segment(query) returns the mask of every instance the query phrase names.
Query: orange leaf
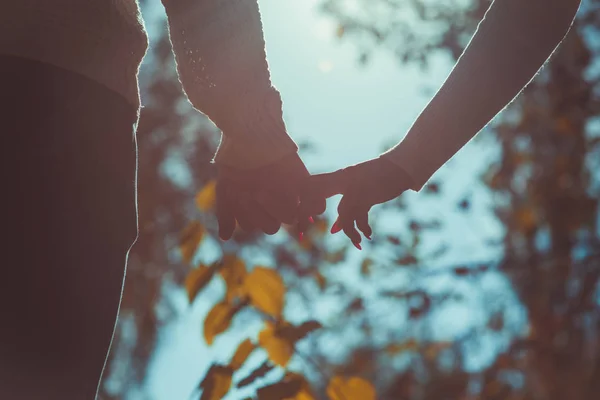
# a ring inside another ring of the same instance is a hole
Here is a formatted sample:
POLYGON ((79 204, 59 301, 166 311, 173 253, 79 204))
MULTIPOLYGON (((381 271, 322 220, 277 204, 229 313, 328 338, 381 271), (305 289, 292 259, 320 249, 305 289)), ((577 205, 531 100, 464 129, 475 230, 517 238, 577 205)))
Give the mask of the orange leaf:
POLYGON ((220 400, 229 392, 232 381, 233 370, 229 367, 218 365, 212 365, 200 385, 203 391, 200 400, 220 400))
POLYGON ((293 355, 294 351, 294 347, 293 342, 286 338, 277 335, 276 328, 272 323, 267 322, 264 330, 260 332, 258 340, 260 345, 267 353, 270 359, 276 364, 285 368, 293 355))
POLYGON ((346 379, 345 377, 337 376, 331 379, 327 388, 327 394, 331 400, 375 400, 376 396, 376 391, 370 382, 358 377, 353 377, 346 379))
POLYGON ((226 285, 226 297, 228 301, 230 301, 237 297, 240 297, 244 295, 244 280, 247 274, 245 262, 239 258, 234 256, 229 255, 224 258, 220 271, 220 274, 226 285))
POLYGON ((216 181, 212 180, 205 185, 197 194, 195 198, 195 203, 199 210, 203 211, 207 211, 213 208, 216 202, 216 181))
POLYGON ((247 339, 241 343, 238 347, 230 363, 230 367, 234 370, 239 369, 244 363, 255 348, 255 345, 249 340, 251 339, 247 339))
POLYGON ((190 303, 192 303, 198 294, 210 281, 215 272, 214 268, 208 267, 204 265, 200 265, 190 271, 185 279, 184 285, 187 292, 190 303))
POLYGON ((217 335, 227 330, 231 322, 231 320, 234 314, 234 311, 228 303, 224 302, 219 302, 209 312, 206 317, 204 323, 204 336, 207 344, 211 345, 217 335))
POLYGON ((391 344, 386 347, 386 352, 391 355, 396 355, 402 352, 409 351, 413 351, 418 349, 418 342, 413 338, 412 338, 402 343, 395 343, 391 344))
POLYGON ((264 267, 255 267, 246 277, 244 284, 245 291, 249 296, 251 304, 257 309, 271 316, 276 318, 280 317, 283 310, 285 293, 285 285, 282 279, 276 271, 272 269, 264 267))
POLYGON ((205 231, 203 226, 197 221, 193 221, 183 230, 180 236, 179 246, 182 256, 184 262, 189 263, 192 259, 196 251, 198 246, 202 240, 204 236, 205 231))

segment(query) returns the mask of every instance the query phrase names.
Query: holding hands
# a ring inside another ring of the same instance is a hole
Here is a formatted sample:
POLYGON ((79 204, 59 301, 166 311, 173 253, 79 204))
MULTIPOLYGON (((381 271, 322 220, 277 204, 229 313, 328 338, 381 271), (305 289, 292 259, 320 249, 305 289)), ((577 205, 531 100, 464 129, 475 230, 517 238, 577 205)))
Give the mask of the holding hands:
POLYGON ((293 153, 271 164, 251 170, 241 170, 228 167, 220 167, 217 186, 217 214, 220 238, 226 240, 231 237, 237 223, 244 231, 260 231, 271 235, 278 231, 282 223, 296 224, 300 232, 304 231, 312 217, 324 213, 326 206, 326 199, 337 194, 343 195, 338 207, 338 216, 332 228, 331 233, 343 231, 357 248, 361 249, 361 237, 359 230, 370 240, 372 233, 368 220, 368 213, 373 206, 394 199, 410 188, 411 180, 402 169, 384 157, 377 158, 329 173, 319 174, 311 176, 297 154, 293 153))

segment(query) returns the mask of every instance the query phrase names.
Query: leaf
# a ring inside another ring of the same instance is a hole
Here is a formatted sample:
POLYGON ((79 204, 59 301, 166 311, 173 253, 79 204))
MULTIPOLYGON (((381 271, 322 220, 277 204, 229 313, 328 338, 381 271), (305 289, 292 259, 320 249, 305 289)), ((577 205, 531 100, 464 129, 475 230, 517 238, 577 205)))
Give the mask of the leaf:
POLYGON ((533 230, 537 226, 538 220, 535 210, 532 208, 526 207, 522 207, 515 212, 516 217, 518 225, 518 229, 522 232, 529 232, 533 230))
POLYGON ((417 263, 418 261, 414 255, 410 255, 410 254, 400 258, 395 262, 399 265, 405 266, 409 265, 413 265, 417 263))
POLYGON ((281 316, 284 304, 285 288, 284 282, 275 270, 264 267, 255 267, 247 276, 244 282, 244 288, 250 299, 251 304, 257 309, 273 317, 278 318, 281 316))
POLYGON ((202 392, 201 400, 221 400, 229 391, 232 381, 233 370, 229 367, 215 364, 209 370, 200 385, 202 392))
POLYGON ((304 338, 309 334, 318 329, 322 328, 322 324, 319 322, 315 320, 311 320, 303 323, 299 326, 296 329, 295 337, 295 341, 298 341, 304 338))
POLYGON ((236 386, 239 388, 250 385, 257 379, 265 376, 265 375, 276 367, 270 363, 270 360, 265 360, 259 367, 254 370, 245 378, 240 381, 236 386))
POLYGON ((210 210, 215 206, 216 200, 216 181, 212 180, 205 184, 203 188, 196 194, 195 201, 196 205, 198 209, 204 212, 210 210))
POLYGON ((183 262, 190 263, 195 253, 198 246, 202 240, 204 236, 205 231, 203 226, 197 221, 193 221, 185 228, 180 235, 179 246, 182 256, 183 262))
POLYGON ((376 392, 370 382, 358 377, 345 378, 340 376, 336 376, 331 379, 326 390, 330 400, 375 400, 376 392))
POLYGON ((234 256, 229 255, 224 258, 220 270, 220 274, 226 285, 226 299, 231 302, 235 297, 243 297, 245 293, 244 284, 244 280, 247 274, 245 262, 241 259, 234 256))
POLYGON ((283 380, 281 381, 261 388, 257 390, 258 400, 286 400, 295 398, 302 388, 300 381, 293 380, 287 381, 283 380))
POLYGON ((317 284, 321 290, 324 290, 327 284, 326 279, 319 271, 316 271, 313 275, 317 283, 317 284))
POLYGON ((189 302, 192 303, 198 294, 210 281, 214 274, 215 270, 214 268, 205 266, 206 265, 201 265, 190 271, 185 279, 184 285, 188 296, 189 302))
POLYGON ((270 360, 281 367, 285 368, 292 357, 294 352, 294 341, 289 338, 279 336, 275 325, 267 321, 265 329, 260 332, 258 340, 260 345, 267 353, 270 360))
POLYGON ((471 273, 472 271, 469 267, 465 266, 458 266, 460 267, 455 267, 453 271, 455 275, 460 276, 465 276, 471 273))
POLYGON ((313 393, 306 379, 303 375, 293 372, 287 372, 284 379, 288 380, 292 380, 300 382, 301 387, 299 391, 293 396, 285 400, 317 400, 313 393))
POLYGON ((256 347, 251 341, 250 339, 247 339, 241 342, 232 358, 231 363, 230 361, 230 366, 234 371, 240 368, 244 363, 252 352, 256 347))
POLYGON ((438 357, 439 353, 444 350, 452 347, 453 343, 451 342, 436 342, 428 345, 425 350, 424 354, 426 358, 432 360, 438 357))
POLYGON ((414 351, 418 349, 418 342, 413 338, 411 338, 406 341, 401 343, 395 343, 391 344, 386 347, 386 352, 391 355, 396 355, 403 352, 408 351, 414 351))
POLYGON ((227 302, 219 302, 209 312, 206 317, 204 323, 204 336, 207 344, 211 345, 216 336, 228 329, 235 311, 227 302))
POLYGON ((371 268, 374 262, 373 261, 371 258, 366 258, 362 261, 361 266, 360 270, 361 274, 361 275, 366 276, 370 275, 371 271, 371 268))

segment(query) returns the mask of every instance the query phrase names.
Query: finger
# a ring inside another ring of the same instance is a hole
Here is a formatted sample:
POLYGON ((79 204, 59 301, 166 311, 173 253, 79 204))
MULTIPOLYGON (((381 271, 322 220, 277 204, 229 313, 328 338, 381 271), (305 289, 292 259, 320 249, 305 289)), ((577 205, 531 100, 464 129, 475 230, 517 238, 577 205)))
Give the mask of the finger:
POLYGON ((298 236, 300 241, 304 238, 303 237, 304 233, 308 230, 309 226, 314 222, 313 218, 309 216, 310 217, 301 217, 298 222, 297 227, 298 236))
POLYGON ((255 193, 254 198, 256 202, 260 205, 263 210, 276 220, 288 224, 292 224, 296 221, 298 202, 297 197, 289 195, 285 193, 276 193, 272 191, 260 190, 255 193))
POLYGON ((229 240, 233 234, 236 226, 235 215, 235 208, 232 193, 226 182, 218 181, 216 188, 216 214, 218 222, 219 236, 222 240, 229 240))
POLYGON ((353 200, 353 196, 345 195, 340 202, 338 209, 338 223, 341 227, 344 232, 350 239, 355 246, 360 249, 361 237, 355 226, 356 212, 356 208, 353 200))
MULTIPOLYGON (((246 200, 243 197, 238 199, 236 203, 235 214, 237 221, 239 224, 241 229, 249 233, 256 231, 257 227, 254 220, 253 215, 253 210, 248 205, 246 200)), ((246 197, 246 194, 242 195, 246 197)))
POLYGON ((364 234, 367 239, 371 240, 372 230, 369 224, 368 219, 368 209, 364 209, 364 210, 357 211, 356 218, 356 224, 359 230, 364 234))
POLYGON ((315 198, 317 197, 300 196, 300 203, 298 208, 298 212, 299 220, 306 219, 310 217, 320 215, 324 213, 326 209, 326 199, 323 197, 315 198))
POLYGON ((279 231, 281 223, 272 216, 267 212, 263 208, 255 199, 249 199, 246 205, 247 214, 251 220, 253 225, 263 232, 269 235, 273 235, 279 231))

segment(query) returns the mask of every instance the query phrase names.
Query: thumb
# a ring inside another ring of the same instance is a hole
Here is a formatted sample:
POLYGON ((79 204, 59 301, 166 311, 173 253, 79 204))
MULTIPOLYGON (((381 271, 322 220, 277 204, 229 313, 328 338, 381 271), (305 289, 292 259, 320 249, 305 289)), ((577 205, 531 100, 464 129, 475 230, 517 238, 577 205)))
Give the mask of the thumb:
POLYGON ((347 173, 344 169, 333 172, 313 175, 306 178, 303 183, 300 193, 300 200, 299 215, 301 219, 322 214, 325 211, 327 198, 335 195, 344 193, 348 185, 347 173))

